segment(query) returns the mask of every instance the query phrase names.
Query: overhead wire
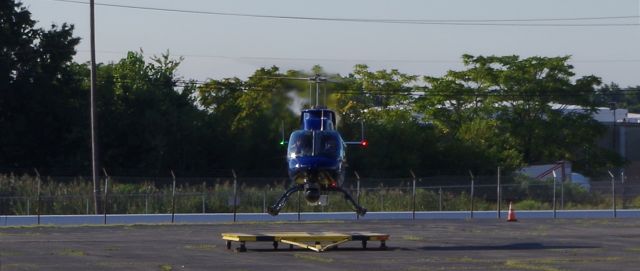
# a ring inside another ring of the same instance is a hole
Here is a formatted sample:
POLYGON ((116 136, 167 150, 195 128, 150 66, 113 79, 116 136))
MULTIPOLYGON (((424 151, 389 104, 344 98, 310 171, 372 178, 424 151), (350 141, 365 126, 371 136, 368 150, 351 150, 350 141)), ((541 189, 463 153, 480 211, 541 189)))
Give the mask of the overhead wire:
MULTIPOLYGON (((560 21, 582 21, 605 20, 636 19, 640 18, 638 15, 613 16, 591 17, 555 18, 535 18, 513 19, 390 19, 386 18, 382 19, 329 17, 293 16, 226 12, 206 11, 153 7, 103 3, 95 3, 96 6, 102 6, 119 8, 166 12, 222 16, 243 17, 253 18, 295 20, 316 21, 339 22, 368 23, 397 24, 432 25, 473 26, 530 26, 553 27, 597 27, 620 26, 636 26, 640 25, 638 22, 624 23, 554 23, 560 21), (554 22, 552 23, 538 23, 540 22, 554 22)), ((78 4, 89 4, 88 2, 75 0, 52 0, 50 1, 78 4)))
MULTIPOLYGON (((462 64, 462 62, 458 60, 419 59, 360 59, 338 58, 321 58, 315 57, 311 58, 301 57, 280 57, 258 56, 233 56, 217 55, 195 54, 188 54, 174 53, 178 56, 184 57, 205 58, 216 58, 236 60, 259 60, 282 61, 309 61, 332 62, 366 63, 367 62, 385 62, 408 63, 432 63, 455 64, 462 64)), ((568 63, 640 63, 640 59, 570 59, 568 63)), ((96 52, 111 54, 125 54, 130 51, 99 50, 96 52)), ((88 50, 78 50, 76 51, 86 53, 91 52, 88 50)))
MULTIPOLYGON (((596 91, 592 93, 541 93, 523 94, 501 93, 478 92, 453 93, 442 91, 432 91, 424 87, 416 86, 408 87, 412 90, 406 91, 389 92, 387 91, 371 91, 339 90, 327 91, 325 86, 325 91, 335 94, 358 96, 403 96, 415 98, 422 97, 441 97, 445 96, 454 97, 494 97, 517 98, 547 97, 568 98, 588 97, 589 96, 599 97, 616 96, 623 96, 631 94, 640 95, 640 89, 624 89, 608 92, 596 91), (416 89, 424 89, 417 92, 416 89)), ((171 82, 173 87, 182 88, 190 86, 201 87, 216 80, 203 81, 178 79, 171 82)), ((279 89, 240 86, 242 91, 253 92, 277 92, 279 89)), ((122 79, 118 79, 117 82, 132 82, 135 80, 122 79)), ((152 82, 151 85, 161 86, 165 84, 158 82, 152 82)))
MULTIPOLYGON (((408 96, 453 96, 474 97, 478 96, 497 97, 503 96, 518 97, 534 97, 545 96, 568 97, 582 97, 591 95, 600 96, 612 96, 634 94, 640 94, 640 89, 630 88, 606 92, 596 90, 595 92, 582 94, 570 93, 557 93, 559 92, 549 93, 517 94, 490 92, 474 92, 454 93, 443 91, 434 91, 424 86, 408 86, 407 88, 412 90, 405 91, 403 90, 394 92, 388 91, 371 91, 363 90, 359 91, 351 90, 334 90, 330 91, 326 90, 326 86, 323 86, 324 91, 337 94, 352 95, 408 96)), ((180 79, 171 81, 173 85, 179 87, 194 86, 201 87, 218 80, 213 79, 204 81, 200 80, 195 80, 180 79)), ((278 89, 268 89, 257 87, 251 87, 243 86, 242 89, 246 91, 257 92, 274 92, 278 89)), ((269 77, 269 79, 284 80, 299 80, 299 77, 290 77, 282 76, 280 77, 269 77)), ((120 78, 116 81, 123 82, 132 82, 135 80, 122 79, 120 78)))
MULTIPOLYGON (((364 18, 324 17, 278 15, 209 11, 180 9, 104 3, 94 3, 98 6, 149 11, 167 12, 193 14, 255 18, 272 19, 347 22, 370 23, 413 24, 488 26, 639 26, 639 22, 605 23, 556 23, 559 22, 602 21, 640 19, 639 15, 598 16, 580 17, 526 18, 488 19, 428 19, 364 18)), ((458 61, 445 60, 405 59, 359 59, 311 58, 252 56, 230 56, 218 55, 184 54, 188 57, 202 57, 221 58, 239 60, 261 60, 284 61, 320 61, 343 62, 385 62, 408 63, 457 63, 458 61)), ((640 59, 596 59, 594 60, 573 60, 572 63, 639 63, 640 59)), ((88 1, 70 0, 49 0, 57 2, 88 5, 88 1)), ((110 53, 118 53, 111 50, 110 53)))

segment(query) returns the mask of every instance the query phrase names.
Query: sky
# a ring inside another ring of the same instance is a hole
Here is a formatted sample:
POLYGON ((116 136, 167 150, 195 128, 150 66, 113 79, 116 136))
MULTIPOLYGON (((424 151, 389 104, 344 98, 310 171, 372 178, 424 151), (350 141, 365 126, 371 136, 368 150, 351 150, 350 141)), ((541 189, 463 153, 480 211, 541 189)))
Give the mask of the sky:
MULTIPOLYGON (((441 76, 448 70, 464 69, 460 59, 463 54, 481 55, 572 56, 571 63, 577 76, 594 75, 601 77, 604 83, 616 83, 623 87, 640 85, 640 0, 347 0, 268 0, 96 0, 96 58, 99 63, 115 62, 126 56, 126 52, 143 50, 145 56, 158 55, 168 50, 173 57, 185 57, 177 73, 184 79, 204 80, 231 77, 245 78, 261 67, 277 66, 283 69, 308 70, 317 63, 330 73, 349 74, 355 64, 368 64, 371 70, 396 69, 404 73, 416 75, 441 76), (218 15, 203 13, 227 13, 320 18, 338 18, 386 20, 444 20, 445 24, 424 24, 334 21, 218 15), (97 5, 106 4, 202 12, 176 12, 97 5), (542 26, 538 24, 552 24, 556 26, 542 26), (538 19, 564 19, 538 21, 538 19)), ((22 0, 40 27, 49 28, 51 24, 69 23, 75 26, 75 35, 82 38, 75 61, 86 62, 90 57, 89 0, 62 1, 58 0, 22 0)))

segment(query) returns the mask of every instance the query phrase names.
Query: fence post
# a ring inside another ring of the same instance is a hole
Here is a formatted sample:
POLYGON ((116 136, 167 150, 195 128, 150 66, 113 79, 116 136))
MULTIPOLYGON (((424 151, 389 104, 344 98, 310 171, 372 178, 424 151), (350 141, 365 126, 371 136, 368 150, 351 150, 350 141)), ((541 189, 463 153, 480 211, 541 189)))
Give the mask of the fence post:
MULTIPOLYGON (((356 196, 356 201, 360 206, 360 177, 356 170, 355 172, 354 170, 354 174, 356 177, 356 183, 357 187, 356 196)), ((356 212, 356 219, 359 220, 360 215, 356 212)))
POLYGON ((561 162, 562 167, 561 170, 561 199, 560 204, 561 210, 564 210, 564 185, 566 178, 565 166, 565 162, 563 159, 561 162))
POLYGON ((413 180, 412 178, 412 219, 415 220, 416 204, 416 177, 413 171, 411 169, 410 172, 412 176, 413 180))
POLYGON ((301 219, 301 192, 299 191, 297 191, 298 197, 298 203, 297 218, 299 222, 301 219))
POLYGON ((442 199, 443 193, 441 185, 439 188, 439 211, 443 211, 443 204, 442 199))
POLYGON ((497 210, 497 219, 500 219, 501 217, 501 175, 501 171, 499 165, 497 168, 497 210))
POLYGON ((621 184, 621 204, 622 204, 621 208, 624 209, 625 209, 625 177, 624 170, 622 170, 620 174, 621 184))
POLYGON ((473 219, 474 217, 474 176, 470 169, 469 172, 471 179, 471 187, 470 198, 471 196, 470 203, 471 205, 470 210, 471 208, 470 214, 470 218, 473 219))
POLYGON ((37 205, 36 209, 37 217, 37 224, 40 225, 41 219, 40 214, 41 216, 41 205, 42 207, 41 200, 41 178, 39 173, 37 169, 34 168, 35 172, 36 172, 37 182, 37 205))
POLYGON ((236 222, 237 218, 237 177, 236 173, 234 169, 232 169, 233 181, 233 221, 236 222))
POLYGON ((267 192, 267 188, 266 185, 263 191, 263 213, 266 213, 266 202, 267 192))
POLYGON ((616 202, 615 183, 615 178, 611 171, 608 171, 608 172, 611 177, 612 196, 612 201, 613 217, 615 218, 617 217, 616 202))
POLYGON ((104 188, 105 190, 103 202, 104 223, 106 226, 107 222, 107 214, 108 208, 107 210, 108 198, 108 184, 109 176, 104 168, 103 167, 103 171, 105 175, 105 186, 104 188))
POLYGON ((172 169, 170 172, 172 176, 172 208, 171 223, 174 223, 175 221, 175 195, 176 181, 176 177, 172 169))
POLYGON ((206 186, 206 182, 203 182, 203 186, 202 199, 202 213, 205 214, 206 212, 206 194, 207 190, 206 186))
POLYGON ((561 196, 560 209, 563 210, 564 210, 564 180, 565 179, 561 180, 561 196))
MULTIPOLYGON (((4 203, 5 199, 4 197, 0 197, 0 222, 1 220, 1 219, 5 211, 4 212, 5 207, 4 209, 4 203)), ((4 215, 5 221, 4 223, 6 227, 7 221, 7 215, 4 215)), ((17 215, 17 212, 16 213, 17 215)))
POLYGON ((555 170, 552 171, 553 177, 553 204, 552 202, 553 210, 553 216, 555 220, 557 217, 556 198, 556 192, 557 180, 557 176, 555 170))
POLYGON ((148 214, 148 201, 149 195, 148 190, 146 194, 145 192, 145 214, 148 214))

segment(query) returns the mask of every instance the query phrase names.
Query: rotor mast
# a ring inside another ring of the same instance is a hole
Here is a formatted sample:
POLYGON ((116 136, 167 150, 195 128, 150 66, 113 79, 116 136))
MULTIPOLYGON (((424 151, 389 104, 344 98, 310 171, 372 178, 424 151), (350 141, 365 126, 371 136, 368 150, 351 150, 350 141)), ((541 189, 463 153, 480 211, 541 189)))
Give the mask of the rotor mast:
MULTIPOLYGON (((322 76, 319 74, 315 74, 315 76, 309 78, 309 83, 314 82, 316 86, 315 100, 315 104, 314 108, 318 108, 319 106, 320 88, 319 87, 320 83, 328 81, 327 80, 327 78, 322 76)), ((310 99, 314 99, 313 98, 310 92, 310 99)), ((325 92, 325 96, 326 98, 326 94, 325 92)), ((326 103, 326 99, 325 97, 325 101, 326 103)))

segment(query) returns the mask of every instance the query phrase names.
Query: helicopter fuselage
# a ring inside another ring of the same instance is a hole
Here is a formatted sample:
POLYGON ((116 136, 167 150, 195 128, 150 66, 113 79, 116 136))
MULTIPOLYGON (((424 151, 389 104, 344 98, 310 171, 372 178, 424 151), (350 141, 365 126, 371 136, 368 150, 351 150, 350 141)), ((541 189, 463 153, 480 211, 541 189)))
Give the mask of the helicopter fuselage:
POLYGON ((268 212, 272 215, 277 215, 286 203, 290 195, 298 191, 303 191, 306 201, 312 204, 318 204, 322 194, 326 194, 330 191, 342 193, 346 199, 355 207, 355 211, 360 215, 364 215, 368 211, 358 204, 348 192, 341 187, 344 180, 346 164, 346 145, 351 143, 344 141, 334 126, 336 120, 334 111, 321 108, 303 110, 301 116, 301 129, 295 131, 291 134, 288 144, 287 152, 288 174, 293 183, 292 187, 288 189, 276 203, 268 208, 268 212))
POLYGON ((311 203, 316 203, 323 192, 342 185, 344 179, 345 167, 345 160, 344 143, 336 131, 310 131, 300 130, 293 133, 289 145, 287 158, 288 166, 288 175, 295 185, 303 185, 306 199, 311 203))
POLYGON ((288 171, 290 179, 297 185, 304 187, 305 199, 311 203, 316 203, 323 192, 338 187, 343 184, 346 163, 345 152, 346 144, 338 132, 334 129, 335 117, 335 112, 325 109, 309 109, 302 111, 301 118, 301 130, 297 130, 292 133, 290 137, 287 153, 288 171))

